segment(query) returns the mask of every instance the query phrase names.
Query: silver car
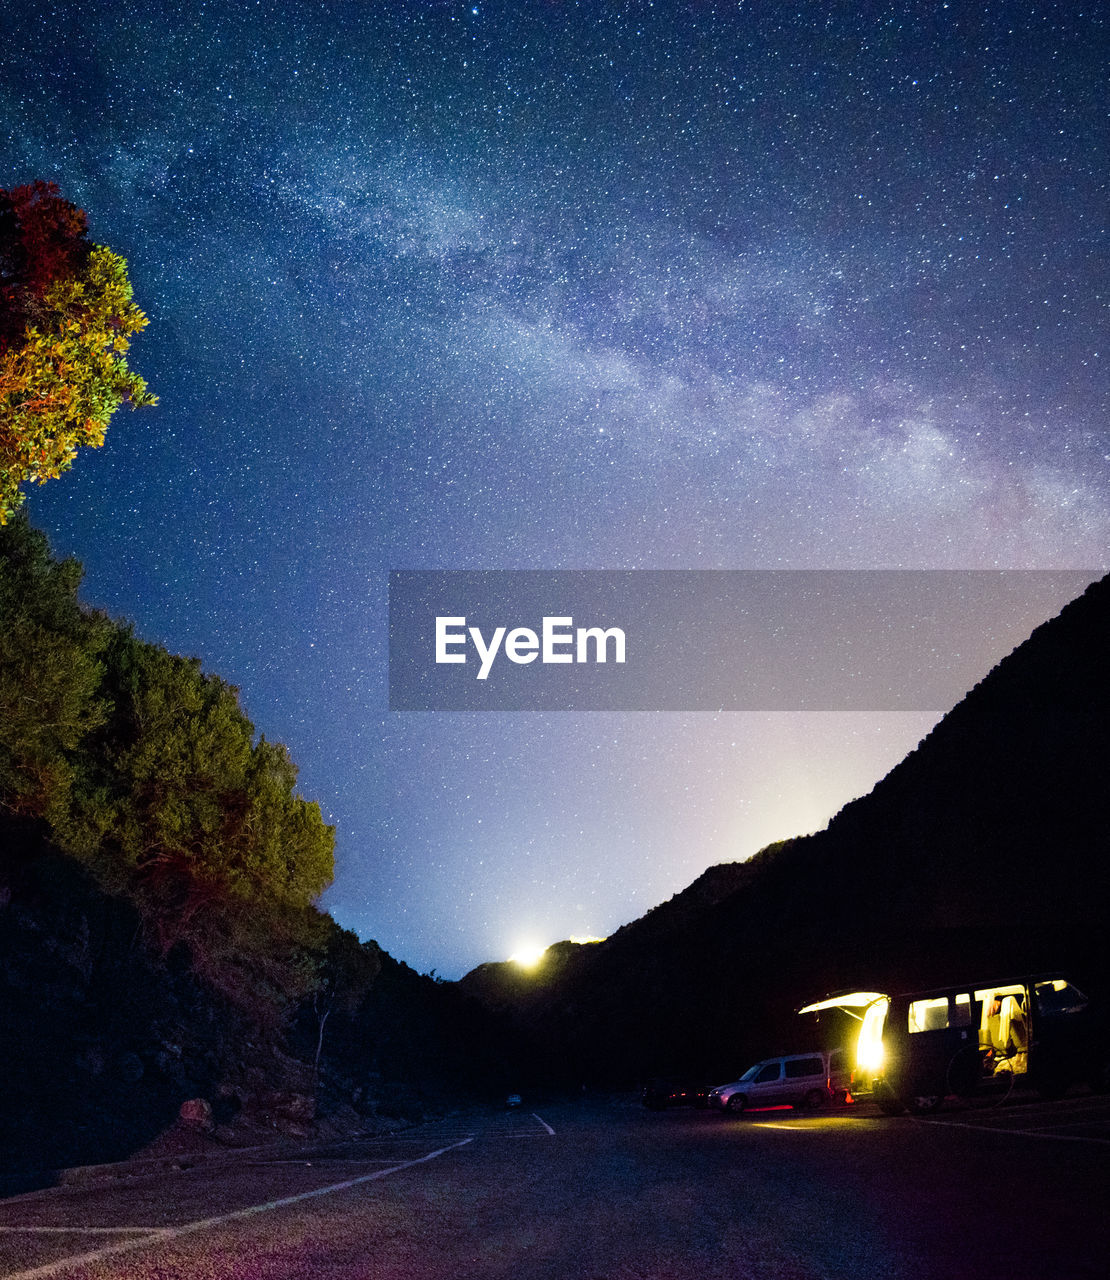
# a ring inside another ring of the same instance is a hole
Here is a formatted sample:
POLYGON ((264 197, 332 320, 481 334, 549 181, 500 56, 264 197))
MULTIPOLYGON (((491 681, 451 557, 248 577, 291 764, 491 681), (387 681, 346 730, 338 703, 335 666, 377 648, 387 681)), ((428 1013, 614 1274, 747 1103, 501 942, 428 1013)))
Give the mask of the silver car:
POLYGON ((789 1107, 815 1109, 846 1100, 850 1073, 845 1050, 834 1050, 769 1058, 754 1064, 736 1081, 718 1086, 709 1092, 709 1106, 735 1114, 766 1108, 789 1107))

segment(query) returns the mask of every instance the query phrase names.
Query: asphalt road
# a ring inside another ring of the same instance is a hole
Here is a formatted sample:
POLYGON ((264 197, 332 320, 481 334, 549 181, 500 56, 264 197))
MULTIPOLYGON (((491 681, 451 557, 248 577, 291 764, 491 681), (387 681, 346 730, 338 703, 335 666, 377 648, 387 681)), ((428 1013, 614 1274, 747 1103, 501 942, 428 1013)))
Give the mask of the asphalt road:
POLYGON ((880 1117, 864 1108, 809 1117, 778 1111, 742 1120, 703 1111, 646 1112, 629 1099, 594 1099, 464 1117, 381 1138, 284 1153, 256 1151, 178 1171, 136 1166, 81 1184, 60 1186, 0 1201, 0 1277, 51 1276, 127 1280, 317 1280, 715 1280, 844 1278, 1059 1280, 1108 1274, 1110 1227, 1105 1201, 1110 1165, 1110 1100, 1076 1095, 1052 1104, 1017 1102, 1004 1107, 952 1109, 931 1120, 880 1117))

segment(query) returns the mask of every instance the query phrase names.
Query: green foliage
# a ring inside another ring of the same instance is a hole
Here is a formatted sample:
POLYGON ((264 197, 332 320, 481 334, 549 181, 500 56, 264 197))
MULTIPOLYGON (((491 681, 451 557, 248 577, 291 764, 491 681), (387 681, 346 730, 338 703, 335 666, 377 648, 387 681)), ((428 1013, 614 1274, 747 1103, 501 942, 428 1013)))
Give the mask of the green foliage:
POLYGON ((232 686, 202 671, 199 661, 175 656, 77 603, 80 565, 51 559, 45 539, 18 518, 0 531, 0 807, 47 822, 57 845, 86 864, 102 885, 136 903, 147 934, 165 953, 182 943, 196 970, 260 1022, 275 1024, 300 1000, 325 987, 338 998, 363 981, 358 964, 346 975, 339 971, 346 952, 332 922, 311 906, 332 878, 334 831, 296 790, 297 771, 284 746, 256 736, 232 686))
POLYGON ((86 240, 84 213, 60 198, 54 184, 39 183, 0 192, 0 287, 6 315, 0 327, 0 524, 4 524, 23 500, 22 485, 54 479, 71 465, 79 446, 102 446, 110 417, 125 402, 137 408, 157 403, 142 378, 128 368, 126 358, 131 338, 149 322, 134 303, 125 260, 105 247, 92 245, 86 240))
POLYGON ((110 711, 101 730, 90 741, 64 835, 66 843, 111 883, 131 886, 142 898, 144 913, 165 950, 181 940, 193 943, 217 904, 241 933, 251 922, 240 906, 303 909, 330 883, 334 831, 323 823, 318 807, 295 794, 296 770, 283 746, 261 739, 255 744, 253 726, 241 710, 235 690, 219 678, 204 674, 197 660, 180 658, 119 628, 105 651, 103 691, 110 711))
POLYGON ((321 936, 314 953, 315 989, 312 1002, 317 1032, 314 1061, 318 1071, 324 1043, 325 1027, 332 1013, 337 1011, 348 1020, 352 1018, 370 991, 381 970, 381 953, 375 942, 362 943, 354 933, 341 928, 327 916, 320 916, 321 936))
POLYGON ((148 321, 134 304, 125 259, 88 241, 85 215, 45 182, 0 191, 0 810, 44 823, 58 847, 83 861, 102 884, 138 906, 146 934, 164 951, 186 947, 195 970, 261 1023, 274 1025, 314 991, 331 1006, 346 1008, 365 992, 377 972, 375 957, 311 905, 332 878, 334 834, 315 805, 296 794, 296 770, 284 746, 258 738, 229 684, 79 604, 80 565, 51 559, 45 538, 12 515, 23 500, 22 486, 56 477, 70 466, 79 447, 102 445, 111 415, 124 403, 137 407, 157 402, 125 360, 131 339, 148 321))
POLYGON ((101 657, 112 626, 102 615, 80 608, 76 598, 82 570, 75 560, 57 562, 51 558, 45 537, 19 518, 0 530, 0 807, 13 814, 62 821, 68 810, 77 748, 103 720, 104 708, 98 695, 102 672, 101 657))
POLYGON ((354 1013, 372 986, 381 969, 381 953, 376 943, 360 941, 354 932, 340 928, 329 916, 320 915, 321 936, 315 952, 315 964, 318 981, 319 1005, 340 1010, 349 1015, 354 1013))
POLYGON ((272 1033, 288 1022, 300 1006, 321 992, 320 955, 326 946, 327 926, 334 923, 314 907, 297 907, 269 898, 210 896, 201 909, 174 919, 172 898, 164 896, 165 884, 158 886, 163 896, 155 899, 150 883, 139 886, 138 898, 145 922, 161 929, 171 928, 173 945, 184 948, 194 972, 263 1030, 272 1033))

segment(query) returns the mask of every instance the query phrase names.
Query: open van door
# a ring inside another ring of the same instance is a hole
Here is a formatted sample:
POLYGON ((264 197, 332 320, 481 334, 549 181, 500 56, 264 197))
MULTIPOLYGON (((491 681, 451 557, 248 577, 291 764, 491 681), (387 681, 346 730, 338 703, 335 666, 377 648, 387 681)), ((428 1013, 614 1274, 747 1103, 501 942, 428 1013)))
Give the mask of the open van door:
POLYGON ((1018 1082, 1030 1085, 1044 1096, 1057 1096, 1073 1084, 1087 1081, 1096 1086, 1106 1076, 1107 1048, 1104 1022, 1093 1017, 1086 996, 1062 976, 1050 973, 987 983, 975 982, 895 995, 861 991, 832 995, 798 1009, 799 1014, 838 1009, 858 1023, 858 1031, 846 1037, 846 1046, 854 1055, 851 1089, 854 1098, 872 1097, 885 1112, 894 1113, 907 1109, 921 1115, 936 1110, 948 1096, 972 1097, 980 1093, 1005 1094, 1018 1082))
POLYGON ((847 1037, 843 1047, 847 1050, 851 1069, 850 1095, 858 1099, 872 1094, 874 1077, 880 1072, 883 1064, 883 1034, 890 999, 885 993, 870 991, 851 991, 830 996, 802 1007, 797 1011, 799 1015, 838 1009, 854 1020, 856 1027, 847 1037))

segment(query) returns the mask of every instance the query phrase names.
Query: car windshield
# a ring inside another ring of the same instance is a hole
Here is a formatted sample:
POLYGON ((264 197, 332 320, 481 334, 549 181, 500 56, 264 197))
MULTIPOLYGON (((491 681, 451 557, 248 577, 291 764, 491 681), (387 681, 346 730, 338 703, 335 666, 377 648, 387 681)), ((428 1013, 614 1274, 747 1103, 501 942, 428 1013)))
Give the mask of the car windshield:
POLYGON ((761 1063, 757 1063, 745 1071, 739 1078, 739 1082, 747 1081, 753 1078, 763 1064, 761 1063))

